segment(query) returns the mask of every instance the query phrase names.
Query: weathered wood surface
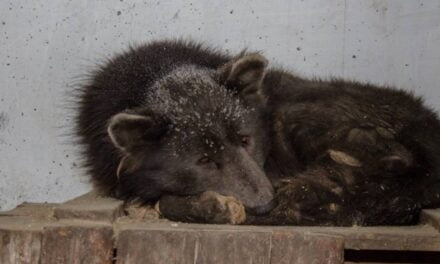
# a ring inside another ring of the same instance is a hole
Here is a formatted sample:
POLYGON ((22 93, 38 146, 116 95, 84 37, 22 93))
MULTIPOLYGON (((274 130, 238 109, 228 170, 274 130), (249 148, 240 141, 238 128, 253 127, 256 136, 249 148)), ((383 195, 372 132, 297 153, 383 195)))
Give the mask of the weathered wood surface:
POLYGON ((265 227, 218 225, 160 223, 149 224, 143 223, 126 223, 122 222, 117 224, 116 229, 117 233, 118 263, 130 264, 141 263, 248 263, 343 263, 343 239, 326 234, 316 235, 302 231, 288 230, 275 230, 265 227))
POLYGON ((39 219, 51 219, 53 216, 53 212, 56 207, 60 205, 59 204, 51 203, 23 203, 15 208, 15 209, 8 211, 0 212, 0 218, 2 217, 13 216, 18 217, 20 216, 24 217, 28 217, 36 220, 39 219))
POLYGON ((440 209, 426 210, 421 214, 421 224, 416 226, 392 227, 287 227, 186 224, 158 219, 158 212, 153 208, 140 208, 134 204, 126 209, 121 201, 100 197, 95 194, 90 194, 61 204, 38 204, 26 203, 13 210, 0 213, 0 263, 120 263, 129 264, 138 263, 344 263, 344 249, 361 250, 421 251, 440 252, 440 209))
POLYGON ((151 263, 193 263, 195 251, 194 245, 196 240, 192 233, 188 232, 183 232, 168 230, 123 230, 118 236, 116 246, 118 252, 116 264, 151 263))
POLYGON ((319 234, 330 234, 340 236, 345 240, 345 249, 382 250, 395 250, 399 251, 403 250, 412 251, 440 251, 440 232, 431 226, 425 225, 419 225, 417 226, 391 227, 392 226, 376 227, 348 227, 344 228, 338 227, 308 227, 307 229, 311 232, 319 234))
POLYGON ((41 242, 42 236, 41 232, 33 230, 5 230, 0 228, 0 263, 12 263, 35 264, 39 264, 40 260, 41 242))
POLYGON ((55 224, 44 228, 43 238, 41 245, 41 263, 45 263, 62 264, 67 263, 78 264, 82 263, 86 264, 112 264, 113 258, 113 233, 112 226, 107 224, 99 224, 95 222, 85 223, 84 221, 78 222, 71 220, 55 224))
POLYGON ((271 258, 271 263, 292 263, 292 259, 296 263, 343 263, 344 257, 344 240, 336 236, 328 236, 312 234, 307 234, 307 232, 287 232, 279 230, 272 233, 271 258))
POLYGON ((87 220, 104 221, 108 221, 113 222, 119 217, 124 215, 123 211, 123 207, 124 203, 123 201, 101 196, 94 192, 89 193, 64 203, 54 209, 54 216, 59 219, 80 219, 87 220))
POLYGON ((42 233, 45 226, 53 222, 53 210, 56 204, 46 204, 24 203, 13 210, 0 213, 0 263, 10 263, 37 264, 41 263, 40 261, 41 243, 43 235, 42 233))

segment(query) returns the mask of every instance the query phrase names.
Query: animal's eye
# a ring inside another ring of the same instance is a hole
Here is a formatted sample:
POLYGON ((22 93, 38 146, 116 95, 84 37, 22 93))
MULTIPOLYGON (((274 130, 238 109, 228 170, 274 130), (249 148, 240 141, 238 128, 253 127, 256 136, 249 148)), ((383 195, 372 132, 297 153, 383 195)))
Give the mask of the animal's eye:
POLYGON ((208 157, 204 156, 205 157, 200 158, 197 163, 198 165, 203 167, 203 168, 212 170, 219 169, 219 165, 213 160, 208 157))
POLYGON ((200 158, 198 161, 199 164, 207 164, 213 161, 208 157, 205 156, 205 157, 200 158))
POLYGON ((241 136, 241 145, 244 147, 249 146, 251 142, 251 137, 249 136, 241 136))

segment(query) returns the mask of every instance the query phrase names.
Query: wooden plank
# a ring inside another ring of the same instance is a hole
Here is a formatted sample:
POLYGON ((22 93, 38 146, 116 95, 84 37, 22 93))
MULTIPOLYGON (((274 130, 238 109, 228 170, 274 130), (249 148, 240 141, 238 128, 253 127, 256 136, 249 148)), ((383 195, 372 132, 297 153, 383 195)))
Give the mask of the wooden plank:
POLYGON ((130 264, 139 263, 247 263, 343 263, 343 239, 333 236, 324 234, 318 235, 309 234, 302 231, 297 231, 282 229, 275 230, 270 227, 186 224, 167 222, 146 223, 120 222, 116 224, 117 241, 118 263, 130 264))
POLYGON ((40 260, 40 254, 42 235, 41 231, 31 230, 12 230, 4 229, 0 227, 0 263, 6 263, 37 264, 41 263, 40 260))
POLYGON ((143 223, 133 223, 132 228, 143 228, 146 224, 150 228, 162 228, 173 225, 179 226, 176 228, 188 228, 200 230, 225 230, 239 232, 243 231, 266 232, 299 232, 316 235, 328 235, 344 239, 345 248, 350 249, 392 250, 425 251, 440 251, 440 233, 436 229, 429 225, 403 226, 387 226, 365 227, 353 226, 355 227, 329 227, 297 226, 251 226, 219 225, 187 224, 180 223, 163 222, 151 222, 147 224, 143 223))
POLYGON ((53 213, 54 209, 60 204, 50 203, 28 203, 26 202, 19 205, 15 208, 9 211, 1 212, 0 213, 0 217, 13 216, 24 216, 31 217, 35 219, 50 219, 53 217, 53 213))
POLYGON ((313 227, 213 225, 174 223, 163 219, 157 219, 156 213, 145 216, 144 208, 132 207, 134 213, 124 217, 123 202, 91 193, 60 205, 54 204, 39 204, 25 203, 10 211, 0 213, 0 263, 112 263, 113 253, 113 234, 116 233, 117 263, 283 263, 343 263, 343 249, 365 250, 414 251, 440 252, 440 209, 424 210, 421 215, 422 224, 417 226, 384 227, 313 227), (136 215, 141 210, 141 216, 136 215))
POLYGON ((113 222, 119 217, 123 215, 123 208, 124 202, 120 200, 115 199, 108 197, 103 197, 95 192, 91 192, 84 195, 64 203, 55 208, 54 212, 54 216, 58 219, 78 219, 100 221, 106 221, 113 222))
POLYGON ((267 232, 244 231, 238 232, 232 231, 211 230, 207 231, 200 231, 196 243, 195 257, 193 262, 198 264, 207 263, 229 264, 234 263, 270 263, 270 245, 271 233, 267 232))
POLYGON ((313 264, 323 263, 330 264, 340 264, 344 262, 344 239, 332 236, 307 234, 302 232, 298 232, 274 231, 272 235, 271 246, 271 258, 270 263, 278 263, 282 264, 284 263, 313 264))
POLYGON ((25 203, 12 210, 0 213, 0 263, 8 263, 40 264, 40 254, 42 239, 42 233, 44 226, 52 222, 53 220, 53 209, 56 204, 43 204, 25 203))
POLYGON ((150 263, 154 264, 158 263, 171 264, 175 263, 190 264, 194 264, 194 259, 196 239, 196 234, 193 232, 166 230, 153 230, 146 229, 142 230, 124 230, 119 233, 116 244, 117 250, 117 264, 146 264, 150 263))
POLYGON ((436 229, 428 225, 419 225, 417 226, 391 226, 369 227, 308 227, 307 230, 314 233, 320 233, 336 235, 343 237, 346 249, 367 250, 389 250, 422 251, 440 251, 440 234, 436 229))
POLYGON ((41 263, 62 264, 62 263, 85 264, 111 264, 113 257, 113 231, 111 225, 88 222, 83 220, 78 222, 70 221, 61 222, 44 228, 41 250, 41 263))
POLYGON ((142 229, 134 229, 122 230, 119 234, 117 240, 117 253, 118 251, 117 263, 131 264, 138 263, 214 263, 218 264, 245 263, 269 263, 270 238, 271 234, 263 232, 236 232, 216 230, 205 231, 189 228, 176 228, 150 229, 146 226, 142 229))

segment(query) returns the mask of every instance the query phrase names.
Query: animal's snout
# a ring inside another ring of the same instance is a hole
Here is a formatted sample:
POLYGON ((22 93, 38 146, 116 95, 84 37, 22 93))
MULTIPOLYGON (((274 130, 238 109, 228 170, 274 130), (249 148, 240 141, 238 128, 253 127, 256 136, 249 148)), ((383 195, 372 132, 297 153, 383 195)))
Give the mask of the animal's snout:
POLYGON ((246 207, 246 212, 252 215, 262 215, 267 213, 271 211, 276 205, 276 203, 274 199, 273 199, 267 203, 266 204, 253 207, 246 207))
POLYGON ((252 215, 262 215, 267 213, 273 209, 276 205, 275 198, 275 192, 273 187, 270 181, 265 177, 260 178, 259 187, 256 193, 254 193, 252 198, 244 202, 245 207, 247 212, 252 215))

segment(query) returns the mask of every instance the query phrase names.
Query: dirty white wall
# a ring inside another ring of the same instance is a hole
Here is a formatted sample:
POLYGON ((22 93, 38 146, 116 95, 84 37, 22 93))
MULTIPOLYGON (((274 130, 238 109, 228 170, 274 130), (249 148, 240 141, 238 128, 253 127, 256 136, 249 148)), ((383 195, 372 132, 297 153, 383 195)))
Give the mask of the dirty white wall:
POLYGON ((387 83, 411 90, 426 97, 427 102, 438 110, 440 106, 440 1, 436 0, 251 0, 240 1, 232 0, 223 1, 193 0, 176 1, 164 0, 145 1, 115 0, 27 0, 1 0, 0 5, 0 210, 8 209, 23 201, 61 201, 83 193, 90 189, 87 179, 79 168, 75 148, 64 135, 70 120, 64 107, 65 96, 75 82, 76 78, 92 66, 94 62, 123 49, 129 44, 161 38, 190 37, 234 52, 246 47, 261 50, 276 64, 287 66, 302 74, 324 76, 342 76, 381 84, 387 83))

